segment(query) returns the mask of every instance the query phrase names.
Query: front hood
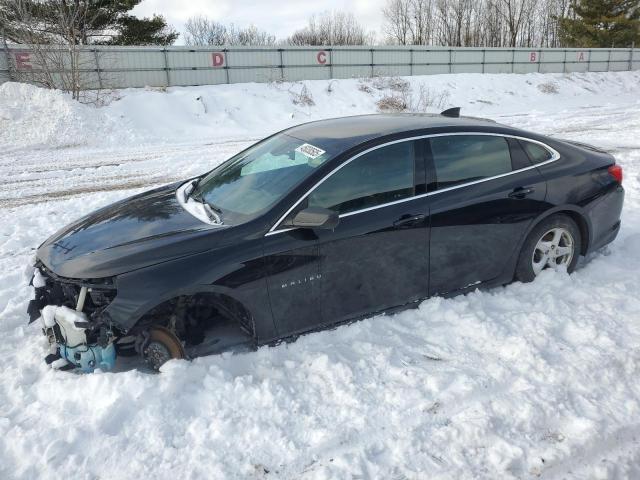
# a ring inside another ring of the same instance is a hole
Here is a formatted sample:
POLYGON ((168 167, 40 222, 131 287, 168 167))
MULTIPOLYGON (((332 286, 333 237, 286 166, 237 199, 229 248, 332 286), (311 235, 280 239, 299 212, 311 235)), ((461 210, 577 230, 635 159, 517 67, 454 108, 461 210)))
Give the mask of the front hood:
POLYGON ((115 275, 153 264, 212 248, 212 238, 207 242, 203 241, 204 237, 224 235, 225 227, 207 225, 183 209, 175 196, 176 184, 172 184, 126 199, 96 211, 65 227, 44 242, 38 249, 37 256, 48 268, 58 275, 70 278, 100 278, 115 275))

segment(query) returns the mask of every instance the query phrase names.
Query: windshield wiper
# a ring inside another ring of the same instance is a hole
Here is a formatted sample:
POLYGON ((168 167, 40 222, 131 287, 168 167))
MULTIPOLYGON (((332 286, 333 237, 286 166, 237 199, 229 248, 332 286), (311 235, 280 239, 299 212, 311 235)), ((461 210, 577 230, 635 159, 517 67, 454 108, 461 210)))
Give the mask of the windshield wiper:
POLYGON ((191 182, 191 186, 186 188, 184 191, 184 199, 185 203, 188 202, 189 198, 194 198, 194 200, 199 199, 194 194, 202 177, 199 177, 191 182))
POLYGON ((205 201, 204 197, 200 197, 199 200, 202 204, 206 213, 209 218, 209 220, 221 225, 223 224, 222 217, 222 211, 220 208, 205 201))

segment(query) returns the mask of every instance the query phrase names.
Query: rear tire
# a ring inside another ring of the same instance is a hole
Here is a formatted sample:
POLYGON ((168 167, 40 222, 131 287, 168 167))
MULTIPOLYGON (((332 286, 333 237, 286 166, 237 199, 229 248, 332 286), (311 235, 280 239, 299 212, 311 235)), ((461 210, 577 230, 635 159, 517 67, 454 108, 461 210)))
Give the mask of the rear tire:
POLYGON ((522 282, 531 282, 543 269, 552 268, 566 268, 568 273, 572 273, 577 265, 582 245, 582 240, 579 228, 573 219, 563 214, 555 214, 544 220, 533 229, 525 241, 518 260, 515 274, 515 278, 522 282))

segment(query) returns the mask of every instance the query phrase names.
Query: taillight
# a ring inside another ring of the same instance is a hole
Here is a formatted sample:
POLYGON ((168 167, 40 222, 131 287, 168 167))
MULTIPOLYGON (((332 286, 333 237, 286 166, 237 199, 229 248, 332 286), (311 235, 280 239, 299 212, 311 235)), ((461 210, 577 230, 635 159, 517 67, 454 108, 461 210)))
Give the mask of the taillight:
POLYGON ((622 184, 623 178, 623 171, 621 166, 620 165, 616 165, 614 164, 608 168, 608 172, 618 183, 622 184))

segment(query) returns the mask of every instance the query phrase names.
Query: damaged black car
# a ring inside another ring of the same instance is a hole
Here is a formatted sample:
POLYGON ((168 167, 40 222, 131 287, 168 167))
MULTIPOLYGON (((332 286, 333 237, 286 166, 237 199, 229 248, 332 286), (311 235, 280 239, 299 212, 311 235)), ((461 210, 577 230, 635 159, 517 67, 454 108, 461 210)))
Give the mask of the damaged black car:
POLYGON ((51 348, 47 360, 53 367, 86 371, 114 369, 117 357, 137 355, 156 370, 167 360, 246 350, 377 313, 410 307, 431 296, 464 293, 474 289, 532 280, 545 268, 573 270, 580 257, 612 241, 618 233, 623 199, 622 170, 610 154, 589 146, 538 135, 480 119, 460 117, 455 108, 440 115, 369 115, 318 121, 293 127, 264 139, 201 176, 151 190, 100 209, 59 230, 37 249, 32 282, 36 294, 29 307, 30 320, 39 322, 51 348))

